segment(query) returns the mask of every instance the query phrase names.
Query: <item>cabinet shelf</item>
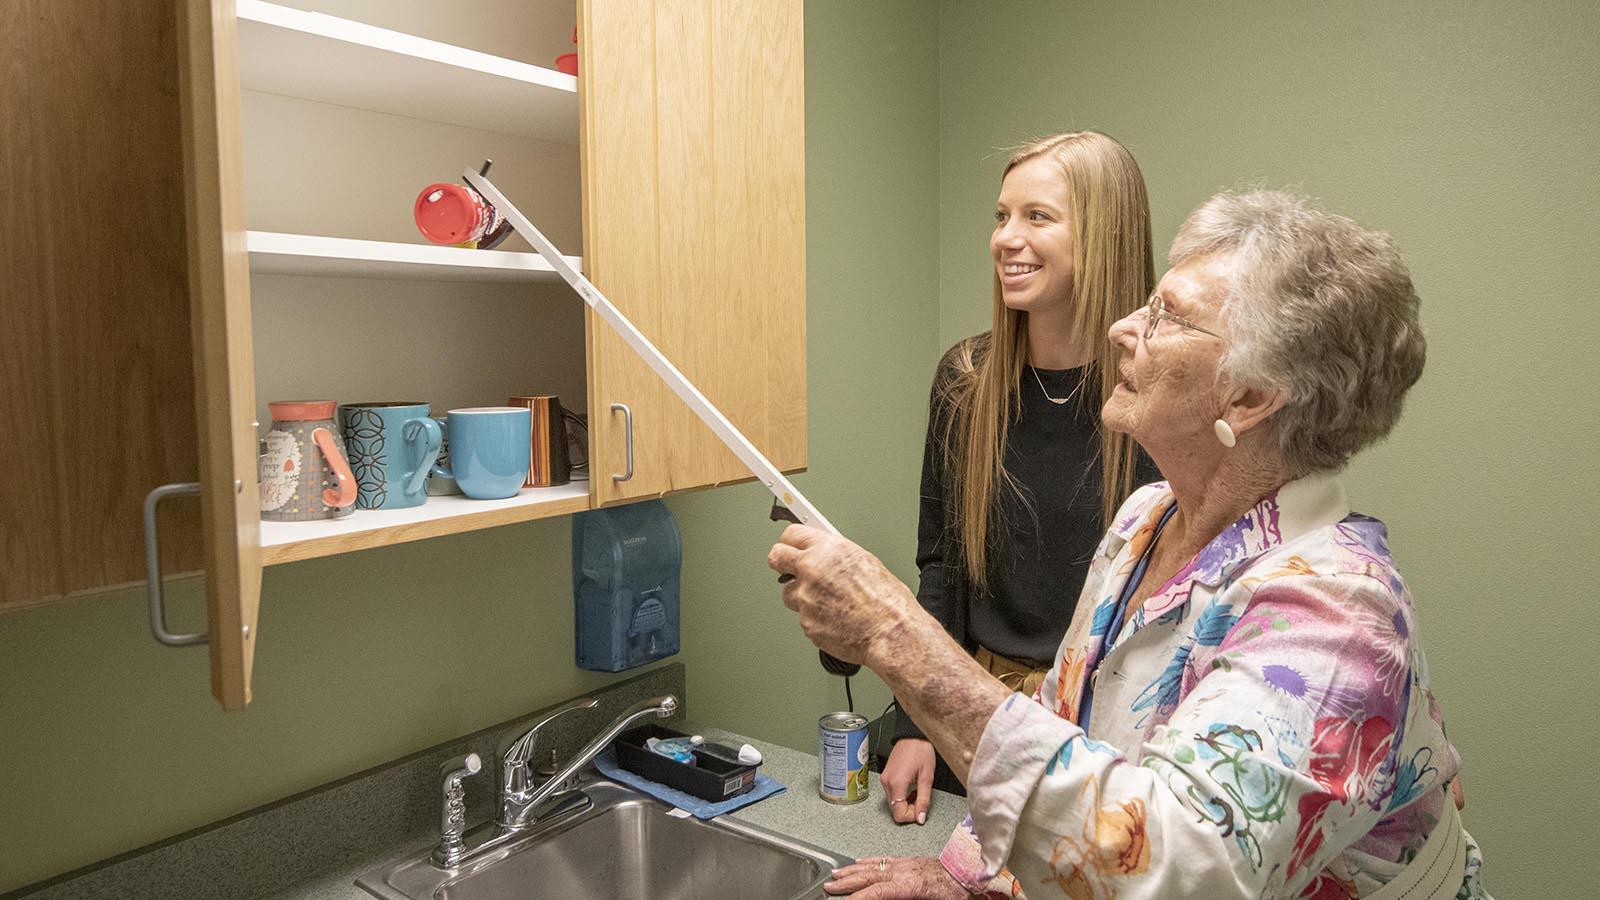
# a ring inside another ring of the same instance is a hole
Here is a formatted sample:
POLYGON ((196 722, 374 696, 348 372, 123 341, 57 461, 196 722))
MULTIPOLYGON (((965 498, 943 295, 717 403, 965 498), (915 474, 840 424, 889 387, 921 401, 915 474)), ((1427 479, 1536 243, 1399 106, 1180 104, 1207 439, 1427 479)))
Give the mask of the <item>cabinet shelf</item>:
MULTIPOLYGON (((252 274, 280 274, 452 281, 515 282, 560 280, 548 262, 538 253, 470 249, 457 247, 375 241, 249 230, 246 240, 252 274)), ((582 269, 581 257, 566 257, 575 268, 582 269)))
POLYGON ((355 21, 258 0, 237 0, 241 85, 246 89, 573 145, 578 143, 577 78, 557 71, 355 21))
POLYGON ((549 488, 523 488, 516 497, 500 500, 473 500, 457 495, 430 496, 422 506, 398 510, 358 510, 346 518, 303 522, 261 522, 260 533, 263 565, 272 565, 359 550, 584 511, 590 508, 588 481, 576 480, 568 484, 549 488))

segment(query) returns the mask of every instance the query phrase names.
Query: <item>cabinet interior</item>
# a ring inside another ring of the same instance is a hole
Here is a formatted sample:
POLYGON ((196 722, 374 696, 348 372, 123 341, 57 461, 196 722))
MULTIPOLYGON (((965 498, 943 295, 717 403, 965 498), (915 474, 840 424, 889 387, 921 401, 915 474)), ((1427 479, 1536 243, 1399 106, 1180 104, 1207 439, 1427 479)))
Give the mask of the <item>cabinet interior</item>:
MULTIPOLYGON (((270 426, 269 401, 297 399, 428 402, 435 416, 459 406, 503 405, 512 394, 556 394, 571 411, 587 412, 584 304, 551 272, 513 271, 497 264, 479 270, 402 261, 418 255, 438 255, 412 224, 412 204, 424 185, 459 181, 463 169, 493 158, 492 179, 567 256, 581 257, 583 228, 575 80, 554 71, 554 56, 569 51, 576 11, 571 2, 518 3, 345 0, 279 3, 238 0, 245 213, 252 258, 250 280, 256 407, 261 434, 270 426), (355 265, 345 241, 316 243, 301 238, 354 239, 367 259, 355 265), (447 65, 423 57, 461 59, 464 65, 447 65), (258 254, 270 242, 289 251, 258 254), (306 72, 311 57, 328 71, 306 72)), ((263 523, 262 542, 269 563, 351 549, 300 523, 263 523), (286 549, 281 545, 322 540, 318 546, 286 549)), ((493 259, 546 268, 515 233, 499 246, 493 259)), ((331 531, 383 527, 373 511, 359 510, 331 531)), ((438 514, 471 515, 474 506, 441 503, 438 514)), ((454 258, 481 265, 484 251, 459 250, 454 258)))

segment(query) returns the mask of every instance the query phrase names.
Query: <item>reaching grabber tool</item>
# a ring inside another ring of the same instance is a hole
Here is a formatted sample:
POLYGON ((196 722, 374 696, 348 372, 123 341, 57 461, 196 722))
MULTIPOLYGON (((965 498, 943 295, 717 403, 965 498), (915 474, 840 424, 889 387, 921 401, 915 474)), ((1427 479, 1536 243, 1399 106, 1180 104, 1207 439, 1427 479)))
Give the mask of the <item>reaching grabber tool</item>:
POLYGON ((788 480, 592 283, 568 262, 554 245, 480 172, 468 169, 463 172, 463 179, 485 199, 509 222, 514 230, 530 243, 595 312, 622 337, 625 341, 717 436, 800 522, 838 534, 836 530, 788 480))

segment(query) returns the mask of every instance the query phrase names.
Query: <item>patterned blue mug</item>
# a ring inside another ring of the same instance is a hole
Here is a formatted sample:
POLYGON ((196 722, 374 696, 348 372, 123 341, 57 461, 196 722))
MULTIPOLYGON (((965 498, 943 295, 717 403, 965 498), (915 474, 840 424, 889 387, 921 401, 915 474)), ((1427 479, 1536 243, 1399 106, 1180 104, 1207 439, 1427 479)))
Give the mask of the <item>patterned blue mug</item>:
POLYGON ((349 461, 358 485, 357 507, 364 509, 395 509, 419 506, 426 501, 426 479, 439 453, 442 436, 439 423, 430 417, 428 404, 412 402, 346 403, 339 408, 341 428, 349 461))
POLYGON ((449 410, 447 421, 451 451, 450 468, 433 465, 433 474, 454 479, 463 494, 470 498, 484 500, 509 498, 518 494, 530 469, 531 415, 530 409, 519 407, 475 407, 449 410))

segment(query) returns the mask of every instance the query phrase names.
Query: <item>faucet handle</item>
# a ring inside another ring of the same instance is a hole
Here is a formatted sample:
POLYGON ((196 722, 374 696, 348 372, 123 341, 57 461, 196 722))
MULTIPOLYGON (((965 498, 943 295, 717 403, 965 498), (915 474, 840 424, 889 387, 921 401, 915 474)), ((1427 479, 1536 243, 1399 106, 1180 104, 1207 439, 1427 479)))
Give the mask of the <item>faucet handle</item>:
POLYGON ((541 729, 560 716, 582 709, 590 709, 598 706, 598 700, 592 697, 581 697, 558 706, 525 730, 509 732, 502 741, 498 749, 501 762, 502 790, 507 793, 525 792, 530 789, 529 763, 541 729))
POLYGON ((582 709, 590 709, 598 706, 598 700, 592 697, 580 697, 558 706, 528 728, 519 732, 514 731, 510 733, 500 746, 500 754, 504 762, 509 763, 525 764, 529 761, 540 730, 557 718, 568 713, 582 709))
POLYGON ((465 829, 465 790, 462 783, 463 779, 479 772, 482 767, 481 757, 474 752, 444 762, 441 767, 443 801, 441 814, 440 841, 432 855, 434 864, 443 868, 454 868, 460 862, 465 850, 463 836, 465 829))

